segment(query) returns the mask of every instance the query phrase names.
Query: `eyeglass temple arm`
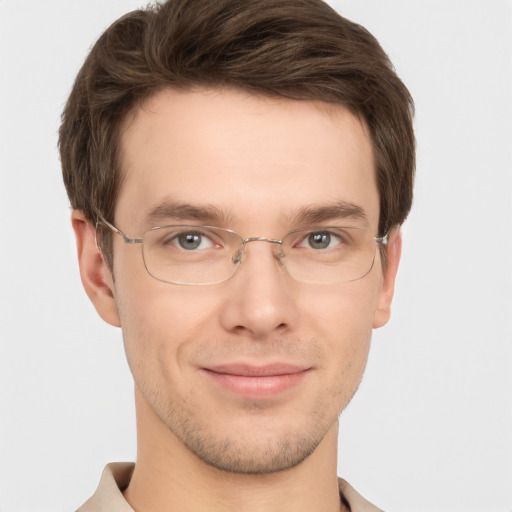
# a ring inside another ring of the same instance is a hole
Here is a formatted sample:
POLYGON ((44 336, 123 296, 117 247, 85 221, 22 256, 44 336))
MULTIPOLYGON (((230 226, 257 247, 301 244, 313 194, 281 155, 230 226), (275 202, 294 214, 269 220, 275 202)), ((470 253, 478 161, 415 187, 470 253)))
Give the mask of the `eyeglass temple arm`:
POLYGON ((388 244, 390 232, 389 232, 384 235, 385 236, 379 237, 374 237, 374 239, 375 243, 382 246, 386 246, 388 244))
POLYGON ((143 240, 140 238, 129 238, 126 234, 109 222, 97 211, 98 219, 97 223, 102 223, 112 231, 122 237, 125 243, 130 244, 141 244, 143 240))

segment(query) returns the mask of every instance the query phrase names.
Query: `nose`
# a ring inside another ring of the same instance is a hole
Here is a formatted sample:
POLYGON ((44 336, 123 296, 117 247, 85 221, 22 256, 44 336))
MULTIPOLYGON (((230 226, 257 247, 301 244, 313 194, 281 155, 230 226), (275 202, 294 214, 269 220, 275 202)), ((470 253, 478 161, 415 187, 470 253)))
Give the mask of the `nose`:
POLYGON ((270 335, 281 334, 294 328, 298 318, 297 307, 294 297, 296 284, 286 271, 279 258, 280 244, 270 243, 255 239, 251 239, 251 243, 246 244, 242 262, 242 266, 234 277, 226 283, 226 294, 221 317, 221 321, 225 330, 254 338, 263 339, 270 335))

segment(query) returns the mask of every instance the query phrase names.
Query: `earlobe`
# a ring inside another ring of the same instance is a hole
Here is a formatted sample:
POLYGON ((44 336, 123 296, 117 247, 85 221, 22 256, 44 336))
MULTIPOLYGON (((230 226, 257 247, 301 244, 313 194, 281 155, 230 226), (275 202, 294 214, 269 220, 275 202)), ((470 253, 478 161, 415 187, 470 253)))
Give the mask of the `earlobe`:
POLYGON ((402 237, 400 227, 392 228, 386 248, 387 260, 386 264, 383 270, 383 282, 377 300, 377 304, 374 316, 373 328, 379 328, 386 324, 389 320, 391 313, 391 305, 394 293, 395 282, 401 255, 402 241, 402 237))
POLYGON ((77 249, 81 280, 86 292, 102 319, 113 326, 120 327, 120 321, 114 295, 114 286, 111 273, 105 262, 102 254, 96 243, 96 231, 81 211, 74 210, 72 214, 72 224, 76 239, 77 249))

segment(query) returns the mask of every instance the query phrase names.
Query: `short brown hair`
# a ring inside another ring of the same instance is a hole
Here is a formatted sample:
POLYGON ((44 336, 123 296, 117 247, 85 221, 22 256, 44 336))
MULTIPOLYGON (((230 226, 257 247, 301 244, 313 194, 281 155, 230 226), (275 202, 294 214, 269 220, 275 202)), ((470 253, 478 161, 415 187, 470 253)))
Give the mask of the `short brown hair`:
MULTIPOLYGON (((405 220, 411 207, 415 157, 415 143, 412 125, 413 107, 412 98, 376 39, 364 28, 342 17, 321 0, 169 0, 127 14, 112 24, 96 42, 78 75, 64 110, 59 135, 59 144, 64 180, 72 208, 82 210, 90 222, 96 222, 98 210, 110 221, 114 221, 115 206, 123 175, 119 166, 120 126, 132 109, 162 88, 186 89, 195 86, 217 87, 222 86, 234 87, 258 94, 301 100, 316 100, 343 105, 364 119, 370 131, 376 159, 377 180, 380 197, 379 231, 381 235, 405 220)), ((110 249, 105 254, 111 265, 110 249)))

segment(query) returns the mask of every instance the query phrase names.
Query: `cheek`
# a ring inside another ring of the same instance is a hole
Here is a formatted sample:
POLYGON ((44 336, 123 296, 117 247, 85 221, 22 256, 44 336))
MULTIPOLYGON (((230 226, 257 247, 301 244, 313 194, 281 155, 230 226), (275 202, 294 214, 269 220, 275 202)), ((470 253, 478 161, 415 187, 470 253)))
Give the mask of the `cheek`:
POLYGON ((307 302, 302 303, 302 310, 308 313, 312 321, 318 323, 319 327, 324 326, 327 331, 344 337, 349 333, 356 339, 372 330, 373 319, 377 304, 379 282, 377 276, 369 275, 361 280, 345 283, 339 286, 328 286, 316 288, 313 294, 308 294, 307 302))
POLYGON ((145 379, 154 380, 165 374, 169 377, 177 367, 183 367, 188 351, 198 339, 200 331, 204 336, 204 326, 211 314, 211 301, 196 288, 174 286, 164 283, 160 283, 152 278, 144 276, 133 276, 116 284, 116 299, 120 316, 127 359, 136 380, 145 379))
POLYGON ((341 287, 319 290, 316 296, 310 300, 309 308, 303 310, 308 312, 309 322, 311 326, 312 335, 318 339, 326 352, 326 363, 329 367, 329 371, 333 380, 337 381, 341 378, 345 385, 351 387, 357 387, 365 368, 371 341, 373 319, 376 303, 375 283, 360 280, 352 283, 346 283, 341 287))

